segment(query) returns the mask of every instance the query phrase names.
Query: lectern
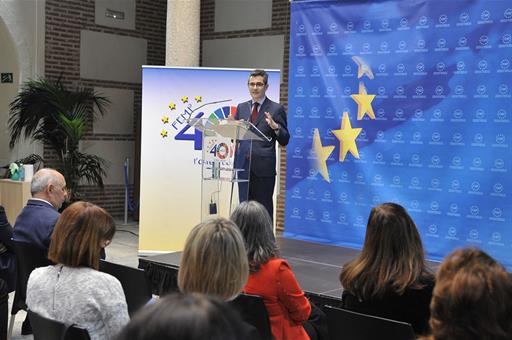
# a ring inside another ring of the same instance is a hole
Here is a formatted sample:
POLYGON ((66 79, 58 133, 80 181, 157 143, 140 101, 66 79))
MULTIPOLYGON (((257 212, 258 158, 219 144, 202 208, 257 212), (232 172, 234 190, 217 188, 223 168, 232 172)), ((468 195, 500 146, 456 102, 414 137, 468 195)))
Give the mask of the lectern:
POLYGON ((249 189, 250 170, 252 143, 256 141, 270 141, 269 137, 266 136, 250 122, 226 119, 222 120, 214 120, 206 118, 190 119, 190 126, 202 131, 202 154, 201 165, 202 169, 201 188, 201 220, 219 216, 229 218, 232 211, 240 202, 247 200, 249 189))

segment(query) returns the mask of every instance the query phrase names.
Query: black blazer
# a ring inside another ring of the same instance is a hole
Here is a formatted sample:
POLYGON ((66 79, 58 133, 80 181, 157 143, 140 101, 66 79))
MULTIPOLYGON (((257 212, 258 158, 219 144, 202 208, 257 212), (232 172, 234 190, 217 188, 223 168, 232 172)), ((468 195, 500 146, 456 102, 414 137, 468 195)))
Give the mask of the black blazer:
POLYGON ((13 229, 7 219, 6 214, 4 208, 0 205, 0 243, 4 245, 7 250, 0 254, 0 279, 6 281, 2 291, 0 288, 0 294, 10 292, 15 289, 16 277, 16 261, 14 245, 12 238, 13 233, 13 229))
POLYGON ((430 305, 434 283, 433 277, 431 278, 426 278, 421 282, 426 285, 421 289, 408 288, 402 296, 395 293, 387 293, 382 297, 364 301, 359 299, 354 295, 348 291, 343 291, 342 296, 342 308, 365 314, 377 316, 399 321, 406 322, 411 324, 416 334, 429 334, 430 305))
MULTIPOLYGON (((254 141, 252 146, 251 161, 251 172, 260 177, 276 176, 276 152, 275 148, 276 140, 280 145, 287 146, 290 136, 287 127, 287 116, 283 106, 270 100, 266 97, 259 111, 258 116, 254 124, 264 135, 271 138, 271 141, 254 141), (265 119, 265 112, 269 112, 276 123, 279 124, 279 129, 277 132, 271 129, 265 119)), ((235 119, 240 120, 250 121, 252 109, 252 99, 251 100, 238 104, 235 119)))

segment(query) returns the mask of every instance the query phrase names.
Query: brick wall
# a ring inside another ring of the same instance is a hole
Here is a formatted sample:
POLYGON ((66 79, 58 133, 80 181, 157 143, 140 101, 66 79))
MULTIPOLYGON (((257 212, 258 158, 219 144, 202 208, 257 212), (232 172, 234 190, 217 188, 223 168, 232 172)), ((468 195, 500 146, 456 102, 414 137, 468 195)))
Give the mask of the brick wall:
MULTIPOLYGON (((104 134, 94 134, 92 130, 92 122, 88 124, 88 132, 85 139, 90 140, 111 140, 113 149, 116 141, 135 141, 135 183, 131 190, 135 192, 138 198, 139 178, 140 143, 141 101, 141 84, 85 79, 80 79, 80 30, 87 30, 146 39, 148 43, 147 48, 147 65, 165 65, 166 20, 167 0, 136 0, 136 13, 135 30, 129 30, 95 25, 95 0, 46 0, 45 67, 45 76, 49 79, 57 79, 60 75, 64 84, 72 88, 81 87, 102 87, 134 90, 134 122, 133 133, 128 135, 104 134)), ((85 195, 85 199, 93 202, 103 207, 113 215, 120 218, 123 214, 124 200, 124 185, 107 185, 102 189, 92 186, 82 186, 81 190, 85 195)), ((56 166, 57 156, 46 146, 43 153, 48 166, 56 166)))
MULTIPOLYGON (((289 41, 290 11, 290 4, 289 0, 273 0, 272 5, 272 23, 270 28, 260 29, 218 32, 214 32, 215 4, 214 0, 201 0, 201 7, 200 35, 201 47, 204 40, 219 39, 256 37, 272 35, 284 35, 285 42, 283 60, 282 78, 283 83, 280 86, 280 101, 287 109, 288 88, 289 41)), ((281 151, 280 184, 280 194, 277 200, 277 210, 276 214, 277 226, 279 230, 284 230, 284 199, 286 175, 286 148, 280 147, 281 151)), ((202 53, 199 58, 202 60, 202 53)))

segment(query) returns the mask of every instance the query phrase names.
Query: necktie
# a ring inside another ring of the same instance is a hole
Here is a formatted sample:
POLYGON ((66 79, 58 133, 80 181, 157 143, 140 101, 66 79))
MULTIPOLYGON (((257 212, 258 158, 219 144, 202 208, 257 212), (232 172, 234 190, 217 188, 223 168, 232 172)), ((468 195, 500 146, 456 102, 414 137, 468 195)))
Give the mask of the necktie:
POLYGON ((251 123, 255 123, 256 120, 258 115, 258 107, 259 103, 257 102, 255 102, 253 106, 253 109, 251 115, 251 123))

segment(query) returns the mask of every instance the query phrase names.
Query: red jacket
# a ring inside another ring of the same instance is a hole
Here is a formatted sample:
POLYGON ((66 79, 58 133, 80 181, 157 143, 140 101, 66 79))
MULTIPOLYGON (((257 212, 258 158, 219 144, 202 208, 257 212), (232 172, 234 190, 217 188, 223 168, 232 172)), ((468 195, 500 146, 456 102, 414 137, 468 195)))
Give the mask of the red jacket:
POLYGON ((309 318, 311 311, 311 305, 297 282, 293 273, 288 263, 282 259, 273 258, 261 266, 257 273, 251 273, 244 290, 245 293, 262 296, 270 319, 272 335, 276 340, 287 339, 310 339, 301 324, 309 318))

